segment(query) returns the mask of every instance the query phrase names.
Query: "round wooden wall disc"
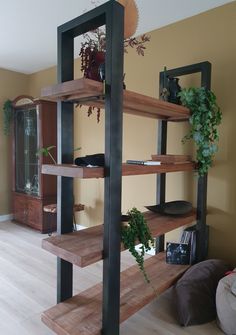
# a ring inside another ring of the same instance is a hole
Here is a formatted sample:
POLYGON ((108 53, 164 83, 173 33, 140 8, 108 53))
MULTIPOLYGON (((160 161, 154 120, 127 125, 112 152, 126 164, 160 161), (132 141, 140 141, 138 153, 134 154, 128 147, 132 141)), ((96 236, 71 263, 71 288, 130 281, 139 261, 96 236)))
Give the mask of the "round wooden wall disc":
POLYGON ((133 0, 118 0, 119 3, 123 5, 125 9, 124 24, 124 37, 125 39, 130 37, 135 34, 137 28, 138 22, 138 17, 139 17, 138 13, 138 9, 135 1, 133 0))

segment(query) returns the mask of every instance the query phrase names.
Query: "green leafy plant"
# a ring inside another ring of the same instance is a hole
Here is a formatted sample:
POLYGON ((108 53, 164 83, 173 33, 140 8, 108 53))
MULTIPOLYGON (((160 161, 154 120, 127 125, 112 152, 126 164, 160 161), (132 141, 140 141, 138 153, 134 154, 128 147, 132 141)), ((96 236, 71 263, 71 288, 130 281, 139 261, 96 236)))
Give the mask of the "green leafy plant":
POLYGON ((13 117, 13 112, 11 99, 10 101, 9 99, 5 101, 3 105, 3 128, 4 134, 8 136, 10 133, 11 121, 12 123, 13 117))
POLYGON ((38 150, 36 154, 38 156, 42 155, 47 156, 49 156, 55 165, 56 164, 58 163, 56 161, 50 152, 52 149, 56 147, 56 146, 53 145, 48 147, 43 147, 38 150))
POLYGON ((221 122, 222 118, 222 114, 218 105, 216 101, 216 97, 212 91, 207 90, 203 87, 199 88, 194 88, 182 89, 180 93, 178 94, 181 100, 182 104, 190 109, 191 115, 189 120, 191 127, 190 132, 184 137, 182 141, 186 143, 186 140, 193 139, 196 144, 197 148, 196 158, 198 163, 198 172, 201 177, 208 172, 208 170, 212 165, 214 155, 217 151, 218 147, 217 143, 219 139, 219 136, 217 127, 221 122))
MULTIPOLYGON (((42 155, 47 156, 49 156, 53 162, 54 164, 58 164, 57 163, 53 156, 50 152, 53 148, 57 148, 56 147, 55 145, 51 145, 53 146, 43 147, 39 149, 38 150, 36 154, 38 156, 42 155)), ((82 149, 80 148, 82 147, 78 147, 73 150, 75 151, 82 149)))
POLYGON ((121 231, 121 239, 123 243, 125 248, 127 248, 134 257, 138 265, 144 276, 145 281, 150 284, 150 281, 145 270, 144 265, 144 259, 145 251, 151 250, 150 244, 153 244, 153 239, 152 237, 146 221, 142 213, 138 209, 134 207, 129 211, 127 212, 128 218, 128 223, 122 226, 121 231), (139 252, 135 248, 137 241, 141 244, 139 252))

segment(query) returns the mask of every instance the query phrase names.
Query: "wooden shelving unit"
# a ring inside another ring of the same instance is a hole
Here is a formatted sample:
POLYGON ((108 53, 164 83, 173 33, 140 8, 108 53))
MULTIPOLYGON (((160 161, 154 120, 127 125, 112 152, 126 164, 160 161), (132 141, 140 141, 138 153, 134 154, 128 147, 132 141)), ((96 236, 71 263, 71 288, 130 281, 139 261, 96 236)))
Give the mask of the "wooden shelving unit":
MULTIPOLYGON (((67 177, 87 179, 88 178, 104 178, 104 168, 100 167, 80 167, 75 165, 63 164, 56 165, 42 165, 42 173, 50 175, 54 175, 67 177)), ((126 176, 163 173, 185 171, 193 171, 196 167, 195 162, 183 162, 185 163, 167 164, 160 165, 154 166, 150 166, 127 164, 122 164, 122 175, 126 176)))
MULTIPOLYGON (((44 88, 41 93, 44 98, 48 98, 53 101, 70 101, 82 104, 83 105, 94 106, 100 108, 104 108, 104 101, 105 97, 104 92, 104 88, 103 83, 84 78, 80 78, 80 79, 64 82, 60 84, 44 88)), ((124 90, 123 95, 123 112, 125 113, 157 119, 162 119, 172 121, 188 120, 190 114, 188 109, 186 107, 163 101, 159 99, 147 96, 127 90, 124 90)))
MULTIPOLYGON (((101 335, 119 335, 119 324, 141 309, 159 294, 171 286, 190 266, 171 265, 165 263, 164 246, 164 234, 197 220, 197 261, 203 260, 206 256, 207 235, 206 230, 206 202, 207 176, 198 178, 197 210, 185 216, 177 218, 162 216, 149 212, 144 213, 152 234, 157 240, 157 255, 150 258, 145 262, 145 268, 151 281, 151 286, 144 282, 143 276, 138 267, 133 266, 120 274, 120 253, 123 249, 120 239, 121 190, 122 176, 157 174, 157 203, 165 203, 166 173, 181 171, 191 171, 195 169, 195 162, 190 162, 149 166, 122 164, 122 112, 135 115, 158 119, 158 155, 165 155, 167 144, 167 121, 180 121, 189 119, 189 110, 181 106, 129 91, 123 90, 123 28, 124 9, 117 1, 108 1, 95 9, 63 25, 58 28, 58 78, 59 84, 43 89, 42 96, 58 102, 58 165, 43 165, 42 170, 43 174, 58 175, 58 235, 44 240, 43 247, 58 257, 57 266, 57 305, 42 314, 42 321, 59 335, 101 335), (74 102, 85 105, 105 108, 105 168, 84 168, 73 165, 73 128, 74 102), (74 66, 73 38, 106 23, 106 60, 105 64, 106 80, 105 85, 85 78, 73 80, 74 66), (104 178, 104 225, 90 228, 77 232, 73 232, 73 178, 104 178), (103 259, 103 282, 73 297, 73 264, 84 267, 94 263, 103 259)), ((165 76, 174 77, 199 72, 202 76, 202 86, 210 89, 210 63, 205 62, 175 69, 160 73, 160 92, 162 92, 165 76)))
MULTIPOLYGON (((189 267, 189 265, 175 265, 165 264, 165 253, 161 253, 146 260, 145 264, 145 268, 152 284, 150 285, 144 282, 143 276, 139 269, 136 265, 129 268, 121 273, 120 315, 120 323, 122 323, 151 301, 158 295, 163 292, 175 283, 189 267)), ((93 335, 100 335, 102 328, 102 284, 98 284, 83 292, 51 308, 43 313, 42 319, 45 324, 59 335, 71 334, 76 335, 82 335, 86 334, 93 335)))
MULTIPOLYGON (((43 240, 42 247, 53 254, 69 262, 80 267, 85 267, 98 261, 103 259, 103 225, 93 227, 89 228, 83 230, 62 235, 53 236, 43 240)), ((187 215, 179 217, 164 216, 148 211, 143 213, 149 227, 151 234, 156 237, 164 234, 168 232, 191 223, 196 220, 196 212, 193 211, 187 215)), ((121 250, 124 250, 123 246, 121 244, 121 250)))

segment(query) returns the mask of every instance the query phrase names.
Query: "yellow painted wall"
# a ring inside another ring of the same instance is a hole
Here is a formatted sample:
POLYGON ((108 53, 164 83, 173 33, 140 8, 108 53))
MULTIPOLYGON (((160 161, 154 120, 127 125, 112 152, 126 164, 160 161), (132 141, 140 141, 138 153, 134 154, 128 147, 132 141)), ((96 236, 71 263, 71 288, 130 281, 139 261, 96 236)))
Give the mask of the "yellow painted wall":
MULTIPOLYGON (((236 187, 234 133, 236 118, 235 108, 236 104, 235 84, 236 72, 235 62, 236 56, 236 1, 229 4, 151 32, 151 41, 148 46, 144 57, 138 57, 132 49, 125 57, 125 68, 127 89, 156 97, 158 93, 158 81, 159 73, 165 65, 169 68, 178 67, 207 60, 212 63, 212 89, 216 94, 223 113, 223 122, 220 128, 220 148, 215 160, 215 167, 209 172, 208 197, 209 214, 206 222, 211 226, 210 239, 210 257, 224 257, 235 262, 236 246, 235 228, 236 222, 236 208, 234 204, 236 200, 236 187)), ((155 121, 139 117, 124 115, 124 123, 123 160, 130 159, 148 159, 152 153, 156 153, 156 133, 157 125, 155 121)), ((82 146, 81 155, 104 152, 104 116, 102 115, 100 124, 96 124, 96 114, 88 118, 86 114, 86 108, 81 110, 77 108, 75 115, 75 146, 82 146)), ((86 210, 78 216, 80 223, 88 226, 101 223, 103 218, 103 180, 75 180, 75 192, 76 200, 85 204, 86 210)), ((124 212, 132 206, 136 206, 142 210, 146 204, 155 204, 155 176, 123 177, 123 189, 122 208, 124 212)), ((191 173, 174 173, 167 176, 167 200, 184 199, 195 202, 195 194, 194 184, 197 178, 191 173)), ((169 127, 168 142, 168 153, 191 153, 191 145, 181 145, 181 139, 187 130, 187 124, 177 124, 171 123, 169 127)), ((40 88, 56 82, 56 72, 54 68, 30 75, 29 77, 30 84, 29 93, 34 96, 40 96, 40 88)), ((199 85, 199 76, 189 76, 180 81, 182 86, 199 85)), ((175 240, 179 235, 175 231, 166 238, 175 240)), ((76 63, 75 77, 80 77, 79 63, 76 63)))
MULTIPOLYGON (((10 137, 3 134, 3 115, 4 114, 0 113, 0 151, 1 155, 0 162, 1 160, 0 169, 0 215, 5 215, 11 213, 11 187, 12 189, 11 180, 11 152, 10 137)), ((27 94, 28 90, 28 77, 26 75, 3 69, 0 69, 0 111, 2 111, 3 103, 8 99, 13 99, 17 96, 23 94, 27 94)))

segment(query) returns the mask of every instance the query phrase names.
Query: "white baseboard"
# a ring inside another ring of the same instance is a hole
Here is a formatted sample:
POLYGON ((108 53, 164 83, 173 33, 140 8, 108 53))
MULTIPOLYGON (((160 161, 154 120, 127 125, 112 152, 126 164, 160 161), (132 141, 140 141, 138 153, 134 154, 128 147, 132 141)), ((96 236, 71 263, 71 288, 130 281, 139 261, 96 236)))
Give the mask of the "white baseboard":
POLYGON ((79 230, 80 230, 88 228, 82 225, 76 224, 76 229, 79 230))
POLYGON ((0 215, 0 222, 8 221, 13 219, 13 215, 12 214, 8 214, 6 215, 0 215))

